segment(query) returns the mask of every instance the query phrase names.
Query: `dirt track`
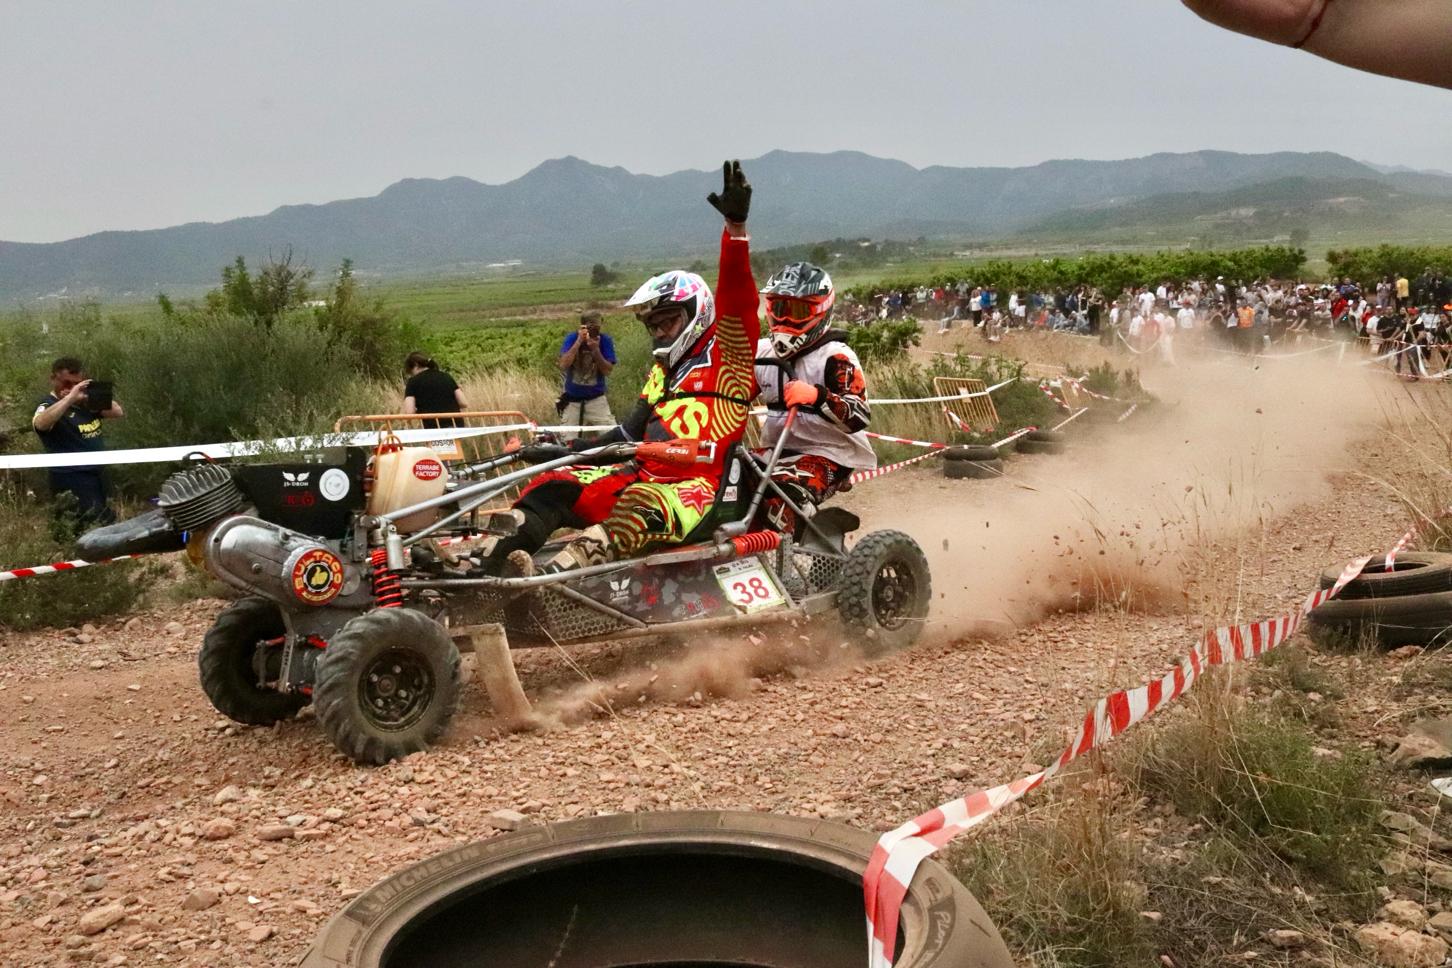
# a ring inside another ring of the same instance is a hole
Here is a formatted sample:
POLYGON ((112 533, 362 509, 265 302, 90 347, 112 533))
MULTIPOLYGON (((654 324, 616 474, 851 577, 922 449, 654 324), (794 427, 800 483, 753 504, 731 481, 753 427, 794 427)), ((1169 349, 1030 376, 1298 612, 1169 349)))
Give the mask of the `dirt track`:
MULTIPOLYGON (((1081 444, 1067 457, 1016 458, 1010 481, 947 482, 933 470, 913 471, 865 486, 848 499, 875 526, 899 526, 915 534, 932 555, 940 621, 917 650, 867 666, 825 625, 802 631, 798 655, 740 638, 716 644, 722 663, 648 644, 572 651, 574 670, 556 652, 523 653, 518 661, 527 691, 565 696, 583 679, 639 683, 621 671, 656 664, 645 696, 626 688, 610 713, 545 734, 497 736, 477 683, 466 687, 466 708, 442 747, 385 768, 357 769, 332 752, 308 717, 273 729, 241 729, 218 718, 196 686, 194 650, 219 603, 206 602, 85 632, 7 636, 0 651, 0 701, 10 712, 0 785, 0 927, 10 964, 292 965, 322 921, 355 892, 424 855, 496 831, 490 814, 505 807, 542 821, 610 811, 705 807, 754 809, 833 817, 871 829, 893 824, 968 787, 1010 779, 1058 747, 1086 704, 1104 689, 1157 671, 1190 642, 1203 603, 1229 592, 1246 619, 1299 599, 1320 567, 1379 549, 1402 528, 1402 513, 1385 493, 1355 474, 1385 472, 1385 453, 1364 422, 1345 420, 1342 434, 1251 434, 1255 416, 1296 421, 1345 397, 1344 387, 1307 402, 1299 392, 1238 401, 1208 415, 1242 454, 1253 443, 1261 455, 1225 475, 1258 494, 1242 508, 1207 497, 1196 519, 1183 501, 1220 485, 1202 434, 1188 447, 1207 461, 1182 460, 1169 444, 1207 415, 1193 392, 1128 444, 1081 444), (1146 605, 1126 610, 1059 612, 1095 581, 1146 605), (997 639, 964 638, 968 617, 1020 625, 997 639), (115 904, 121 920, 89 937, 79 933, 82 916, 115 904), (1113 564, 1078 571, 1077 561, 1098 558, 1113 564)), ((1253 375, 1207 367, 1212 388, 1253 375)))

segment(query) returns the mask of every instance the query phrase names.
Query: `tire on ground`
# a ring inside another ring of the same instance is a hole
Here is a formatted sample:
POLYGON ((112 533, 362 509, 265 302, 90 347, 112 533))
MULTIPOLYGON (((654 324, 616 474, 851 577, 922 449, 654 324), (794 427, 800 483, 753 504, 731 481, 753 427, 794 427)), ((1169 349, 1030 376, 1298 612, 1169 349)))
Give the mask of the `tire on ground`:
POLYGON ((282 692, 259 684, 252 660, 261 642, 278 638, 286 631, 278 605, 265 599, 253 597, 238 600, 221 612, 205 635, 198 657, 201 687, 216 710, 236 722, 247 725, 266 726, 292 717, 309 702, 304 695, 282 692))
MULTIPOLYGON (((322 928, 299 968, 384 968, 422 964, 438 967, 547 965, 571 942, 570 966, 696 964, 789 965, 807 968, 855 964, 864 959, 862 881, 876 835, 831 822, 759 813, 701 811, 617 814, 546 825, 454 848, 393 874, 354 899, 322 928)), ((915 968, 1011 968, 1015 963, 992 922, 966 886, 931 858, 919 866, 902 905, 898 964, 915 968)))
POLYGON ((1001 455, 997 449, 989 445, 978 445, 957 445, 946 448, 943 455, 945 460, 949 462, 966 461, 978 461, 997 460, 1001 455))
POLYGON ((1025 435, 1024 440, 1047 442, 1064 442, 1067 438, 1065 434, 1059 431, 1047 430, 1036 430, 1031 431, 1025 435))
POLYGON ((377 765, 422 750, 437 740, 447 728, 459 700, 459 652, 445 630, 422 613, 406 608, 377 609, 352 619, 331 639, 318 662, 313 698, 318 721, 336 747, 356 762, 377 765))
POLYGON ((949 479, 988 479, 1000 477, 1004 475, 1003 461, 995 459, 987 461, 953 461, 944 463, 944 475, 949 479))
MULTIPOLYGON (((1384 556, 1372 559, 1360 575, 1346 586, 1337 596, 1338 601, 1424 594, 1452 590, 1452 554, 1436 553, 1406 552, 1397 556, 1392 571, 1387 570, 1384 556)), ((1343 569, 1331 567, 1320 574, 1319 587, 1324 589, 1333 587, 1343 569)))
POLYGON ((915 540, 905 533, 890 530, 869 533, 850 549, 837 590, 837 607, 844 625, 858 634, 863 652, 869 656, 878 656, 909 647, 921 633, 931 601, 931 578, 927 560, 915 540))
POLYGON ((1452 641, 1452 591, 1392 597, 1352 599, 1334 599, 1313 610, 1309 617, 1311 638, 1323 641, 1338 637, 1355 644, 1370 639, 1385 647, 1443 644, 1452 641))
POLYGON ((1061 441, 1051 441, 1035 440, 1030 436, 1026 436, 1016 441, 1016 447, 1019 453, 1028 454, 1056 454, 1064 452, 1067 445, 1061 441))

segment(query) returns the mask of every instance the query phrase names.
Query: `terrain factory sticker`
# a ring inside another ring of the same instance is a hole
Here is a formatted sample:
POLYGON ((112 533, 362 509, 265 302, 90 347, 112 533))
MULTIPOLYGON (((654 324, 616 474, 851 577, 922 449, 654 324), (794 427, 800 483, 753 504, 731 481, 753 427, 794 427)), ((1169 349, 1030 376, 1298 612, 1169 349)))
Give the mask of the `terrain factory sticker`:
POLYGON ((294 593, 299 600, 314 605, 323 605, 333 600, 340 592, 344 579, 344 570, 341 562, 329 549, 315 548, 304 553, 293 566, 291 578, 294 593))
POLYGON ((443 474, 443 466, 439 461, 431 458, 425 458, 417 461, 412 468, 413 475, 420 480, 427 481, 438 479, 443 474))

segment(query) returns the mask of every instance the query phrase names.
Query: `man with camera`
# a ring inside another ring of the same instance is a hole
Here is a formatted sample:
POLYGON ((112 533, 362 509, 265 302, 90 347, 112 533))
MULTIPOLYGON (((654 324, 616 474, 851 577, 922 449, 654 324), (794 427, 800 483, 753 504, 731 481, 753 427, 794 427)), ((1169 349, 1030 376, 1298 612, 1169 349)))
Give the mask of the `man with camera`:
POLYGON ((610 427, 616 425, 606 397, 606 377, 617 363, 612 337, 601 332, 602 314, 592 310, 581 314, 579 329, 564 338, 559 358, 559 366, 564 376, 564 390, 555 407, 565 424, 610 427))
MULTIPOLYGON (((101 420, 123 418, 123 407, 113 398, 111 384, 87 378, 81 360, 64 356, 53 363, 50 376, 51 392, 39 402, 31 424, 47 453, 64 454, 103 451, 105 447, 101 420)), ((65 500, 63 495, 72 495, 74 508, 58 503, 58 510, 64 513, 74 512, 80 524, 109 524, 116 518, 108 503, 103 470, 97 466, 68 466, 50 469, 49 483, 53 498, 65 500)))

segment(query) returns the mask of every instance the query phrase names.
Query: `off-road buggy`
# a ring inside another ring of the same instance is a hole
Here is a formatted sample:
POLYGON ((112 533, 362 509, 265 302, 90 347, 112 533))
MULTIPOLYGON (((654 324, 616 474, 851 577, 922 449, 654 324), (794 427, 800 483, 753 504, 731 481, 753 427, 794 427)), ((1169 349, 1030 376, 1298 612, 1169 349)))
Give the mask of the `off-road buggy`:
MULTIPOLYGON (((469 553, 471 542, 507 531, 513 518, 498 510, 502 498, 533 474, 586 461, 601 464, 632 460, 639 447, 653 448, 656 459, 703 460, 700 449, 669 444, 614 444, 511 470, 520 459, 541 456, 537 445, 448 469, 429 448, 326 448, 284 463, 225 466, 209 462, 179 471, 164 482, 156 511, 86 535, 83 551, 106 556, 185 543, 190 558, 213 576, 248 595, 221 612, 198 653, 202 687, 216 709, 239 723, 264 726, 290 717, 310 703, 335 746, 358 762, 382 763, 424 748, 443 734, 459 701, 459 654, 454 639, 483 624, 503 625, 511 647, 620 639, 836 616, 870 654, 905 647, 917 637, 929 608, 930 578, 924 555, 912 537, 897 531, 874 531, 847 545, 860 521, 844 509, 827 507, 810 514, 793 505, 806 525, 801 538, 747 527, 768 489, 789 500, 768 477, 781 448, 764 458, 734 447, 714 503, 687 543, 638 557, 560 573, 510 578, 488 574, 469 553), (381 509, 375 498, 385 486, 384 468, 404 480, 431 482, 435 496, 381 509)), ((558 537, 535 556, 544 563, 566 539, 558 537)))

